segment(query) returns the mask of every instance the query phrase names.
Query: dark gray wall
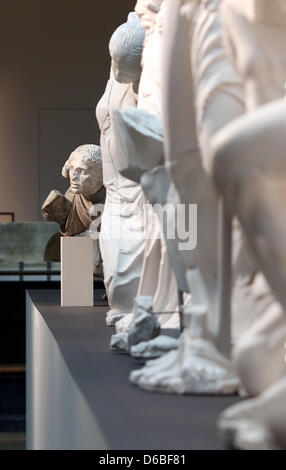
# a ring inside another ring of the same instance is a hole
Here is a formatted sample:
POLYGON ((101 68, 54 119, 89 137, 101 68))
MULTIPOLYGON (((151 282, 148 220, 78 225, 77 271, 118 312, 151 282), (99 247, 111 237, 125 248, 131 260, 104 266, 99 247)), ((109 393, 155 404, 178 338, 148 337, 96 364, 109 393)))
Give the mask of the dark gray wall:
POLYGON ((1 0, 0 32, 0 211, 15 211, 16 221, 31 221, 40 219, 39 210, 44 196, 49 189, 57 188, 63 190, 65 186, 59 175, 60 168, 69 154, 77 145, 99 142, 99 133, 94 114, 95 107, 103 93, 109 75, 110 63, 108 44, 111 34, 118 25, 125 21, 127 14, 135 7, 135 0, 1 0))

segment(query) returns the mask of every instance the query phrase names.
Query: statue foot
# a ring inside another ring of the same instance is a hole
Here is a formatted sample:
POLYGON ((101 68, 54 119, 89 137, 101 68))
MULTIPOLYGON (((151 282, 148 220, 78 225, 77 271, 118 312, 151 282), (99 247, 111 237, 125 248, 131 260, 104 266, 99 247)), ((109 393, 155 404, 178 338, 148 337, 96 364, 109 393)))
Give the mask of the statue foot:
POLYGON ((182 394, 206 394, 227 395, 234 394, 238 391, 239 385, 239 380, 234 370, 233 364, 219 353, 211 342, 205 339, 190 337, 189 333, 186 329, 180 339, 179 349, 176 351, 172 351, 160 358, 149 362, 140 370, 132 372, 130 376, 131 383, 136 385, 144 390, 154 392, 182 394))
POLYGON ((218 423, 219 432, 225 444, 228 448, 245 450, 267 450, 286 449, 286 379, 285 377, 270 387, 257 398, 248 400, 231 407, 223 412, 218 423))
POLYGON ((170 351, 179 349, 179 339, 175 339, 165 335, 161 335, 149 341, 145 341, 138 344, 139 345, 132 346, 130 352, 131 356, 136 358, 153 359, 158 358, 170 351))
POLYGON ((106 315, 106 325, 109 326, 115 326, 116 323, 123 318, 126 314, 125 314, 122 312, 121 311, 112 309, 113 310, 109 310, 106 315))
POLYGON ((160 334, 160 325, 155 315, 153 315, 152 297, 144 296, 136 298, 134 302, 134 311, 131 322, 127 330, 127 331, 112 336, 110 345, 111 349, 129 352, 131 347, 138 344, 143 341, 147 341, 154 338, 160 334))

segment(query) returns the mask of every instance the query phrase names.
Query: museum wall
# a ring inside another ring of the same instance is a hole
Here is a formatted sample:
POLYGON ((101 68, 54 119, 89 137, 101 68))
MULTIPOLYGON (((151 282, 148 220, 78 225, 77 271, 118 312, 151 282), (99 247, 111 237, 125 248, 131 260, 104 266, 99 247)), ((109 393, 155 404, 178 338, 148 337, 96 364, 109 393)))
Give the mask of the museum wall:
POLYGON ((78 145, 99 142, 99 132, 93 111, 103 93, 109 73, 110 61, 108 50, 109 39, 116 26, 122 23, 135 4, 135 0, 114 1, 96 0, 18 0, 1 1, 0 34, 1 47, 0 61, 0 212, 15 212, 16 221, 28 221, 41 220, 40 208, 44 198, 51 188, 64 190, 66 186, 60 175, 61 167, 71 151, 78 145))

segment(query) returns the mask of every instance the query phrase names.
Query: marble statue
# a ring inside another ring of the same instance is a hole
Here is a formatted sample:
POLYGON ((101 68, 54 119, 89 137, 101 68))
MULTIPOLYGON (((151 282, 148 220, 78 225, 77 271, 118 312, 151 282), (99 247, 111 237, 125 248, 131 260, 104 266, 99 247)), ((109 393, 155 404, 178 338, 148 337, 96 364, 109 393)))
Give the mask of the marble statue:
POLYGON ((135 358, 142 359, 140 358, 149 359, 155 359, 160 357, 171 350, 176 350, 179 346, 179 339, 173 338, 162 334, 148 341, 143 341, 136 345, 131 346, 130 355, 135 358))
MULTIPOLYGON (((183 263, 178 263, 176 240, 168 239, 166 227, 163 223, 162 216, 162 209, 168 216, 168 224, 174 214, 167 213, 169 206, 176 207, 178 199, 175 189, 164 167, 163 131, 161 122, 162 116, 161 81, 161 62, 162 26, 164 15, 164 1, 160 0, 151 3, 144 0, 138 0, 135 9, 142 22, 142 26, 146 29, 146 34, 142 58, 142 73, 139 87, 137 108, 131 108, 121 111, 114 111, 113 119, 121 137, 122 146, 126 146, 126 151, 122 156, 119 167, 121 174, 140 182, 146 197, 146 242, 143 267, 137 296, 152 295, 154 312, 167 312, 157 316, 163 328, 179 328, 179 308, 178 287, 183 291, 187 291, 183 263)), ((122 334, 122 341, 129 323, 124 319, 116 325, 117 332, 122 334)), ((151 343, 154 347, 158 356, 159 344, 164 344, 163 352, 166 352, 167 337, 163 343, 160 339, 151 343)), ((149 346, 146 345, 146 357, 150 356, 149 346)), ((174 341, 170 338, 170 349, 174 349, 174 341)), ((117 333, 116 337, 119 342, 120 337, 117 333)), ((140 352, 145 356, 141 347, 140 352)))
POLYGON ((83 145, 74 150, 65 164, 62 171, 62 175, 70 180, 70 187, 64 196, 59 191, 53 190, 46 199, 42 207, 42 211, 43 215, 47 220, 59 223, 61 230, 62 236, 72 236, 77 235, 87 230, 93 220, 92 211, 94 204, 104 202, 104 197, 105 191, 103 187, 102 174, 102 164, 100 147, 93 145, 83 145))
POLYGON ((103 180, 106 191, 106 201, 102 221, 100 237, 100 246, 103 260, 104 280, 110 308, 106 320, 108 325, 113 325, 125 315, 132 312, 134 300, 137 294, 141 273, 145 243, 143 219, 144 221, 144 197, 140 185, 120 175, 117 164, 120 153, 125 150, 116 144, 116 130, 112 124, 111 115, 113 109, 123 109, 136 105, 138 88, 141 72, 141 58, 145 33, 136 14, 131 12, 127 22, 120 26, 114 33, 110 41, 109 48, 112 61, 111 74, 104 94, 97 106, 96 113, 98 122, 101 132, 101 145, 103 168, 103 180))
POLYGON ((64 196, 58 190, 52 190, 45 201, 42 207, 42 213, 46 220, 56 222, 60 225, 61 235, 70 237, 73 236, 89 236, 91 227, 94 227, 96 234, 91 235, 94 240, 94 252, 95 274, 102 276, 102 262, 98 242, 98 232, 100 229, 101 214, 103 210, 105 198, 105 188, 103 187, 102 164, 100 147, 93 145, 82 145, 73 151, 63 168, 62 175, 70 181, 70 187, 64 196))
MULTIPOLYGON (((188 326, 181 337, 179 349, 149 363, 141 370, 133 372, 130 377, 131 382, 147 390, 174 393, 235 393, 240 385, 234 366, 230 358, 230 284, 228 271, 218 269, 220 265, 217 251, 218 233, 220 226, 218 195, 210 177, 208 158, 211 137, 226 124, 244 113, 244 93, 241 79, 235 71, 225 53, 219 14, 220 0, 198 1, 167 1, 167 19, 166 23, 163 62, 163 116, 165 135, 166 166, 180 197, 180 201, 186 204, 198 204, 198 246, 194 251, 184 251, 182 258, 186 266, 189 289, 192 293, 192 305, 185 308, 185 322, 188 326)), ((229 233, 222 233, 223 241, 222 246, 230 246, 229 233)), ((222 261, 226 258, 229 253, 222 252, 222 261)), ((220 262, 223 268, 230 266, 225 262, 220 262)), ((225 216, 222 210, 223 222, 225 216)))
POLYGON ((251 0, 247 1, 224 0, 222 8, 222 19, 228 53, 244 82, 248 113, 223 129, 213 140, 213 156, 212 169, 217 186, 224 198, 229 212, 237 215, 259 266, 275 297, 268 310, 239 341, 235 349, 235 362, 243 386, 249 394, 256 397, 225 411, 219 419, 219 429, 227 444, 239 449, 267 449, 286 448, 286 427, 285 346, 286 342, 285 289, 284 235, 285 225, 283 213, 285 188, 285 96, 286 68, 284 58, 286 31, 286 1, 276 0, 270 3, 264 0, 251 0))

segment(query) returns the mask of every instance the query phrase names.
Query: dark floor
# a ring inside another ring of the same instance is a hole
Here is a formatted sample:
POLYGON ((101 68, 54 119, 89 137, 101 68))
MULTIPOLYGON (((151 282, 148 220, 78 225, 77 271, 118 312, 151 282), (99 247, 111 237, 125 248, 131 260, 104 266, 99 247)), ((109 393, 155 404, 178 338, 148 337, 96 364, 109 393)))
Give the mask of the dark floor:
POLYGON ((0 425, 0 450, 25 450, 25 445, 25 374, 23 371, 23 367, 10 366, 9 368, 2 366, 0 372, 0 425))

